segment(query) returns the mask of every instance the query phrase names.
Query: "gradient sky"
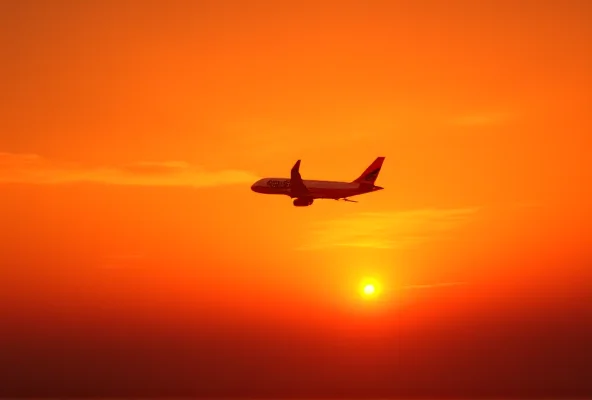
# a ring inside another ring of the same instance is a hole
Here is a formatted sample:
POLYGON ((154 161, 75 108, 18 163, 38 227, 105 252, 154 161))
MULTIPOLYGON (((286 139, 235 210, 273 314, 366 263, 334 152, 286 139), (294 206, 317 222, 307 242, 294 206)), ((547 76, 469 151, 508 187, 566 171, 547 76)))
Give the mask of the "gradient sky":
POLYGON ((564 396, 592 394, 592 93, 592 3, 585 1, 58 1, 0 1, 1 75, 0 144, 0 395, 182 395, 319 396, 500 395, 564 396), (299 158, 304 179, 354 180, 378 155, 387 157, 377 183, 386 190, 360 197, 357 204, 319 200, 310 208, 294 208, 288 198, 251 193, 250 185, 261 176, 286 176, 299 158), (368 276, 380 281, 382 295, 371 302, 360 297, 358 286, 368 276))

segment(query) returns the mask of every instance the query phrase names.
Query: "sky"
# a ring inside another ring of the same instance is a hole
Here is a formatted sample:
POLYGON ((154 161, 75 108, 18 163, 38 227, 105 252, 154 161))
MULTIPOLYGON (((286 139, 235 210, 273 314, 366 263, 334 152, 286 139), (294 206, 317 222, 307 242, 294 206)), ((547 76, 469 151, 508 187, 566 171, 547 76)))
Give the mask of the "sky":
POLYGON ((266 1, 72 1, 0 1, 1 76, 0 165, 0 395, 59 396, 441 397, 478 396, 560 397, 592 395, 592 158, 592 118, 592 3, 585 1, 266 1), (288 177, 291 166, 300 158, 302 178, 353 181, 378 156, 387 157, 376 183, 386 189, 358 197, 359 204, 318 200, 311 207, 295 208, 287 197, 256 194, 249 187, 261 177, 288 177), (377 297, 363 298, 359 287, 369 279, 377 284, 377 297))

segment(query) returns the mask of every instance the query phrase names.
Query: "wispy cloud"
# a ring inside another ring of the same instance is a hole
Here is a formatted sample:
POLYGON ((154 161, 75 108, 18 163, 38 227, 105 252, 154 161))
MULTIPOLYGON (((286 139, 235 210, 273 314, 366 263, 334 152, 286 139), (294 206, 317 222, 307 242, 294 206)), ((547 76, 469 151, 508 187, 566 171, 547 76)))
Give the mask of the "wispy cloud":
POLYGON ((255 180, 259 177, 249 171, 235 170, 208 171, 201 167, 178 161, 154 162, 139 162, 125 165, 113 166, 90 167, 61 163, 46 159, 35 154, 22 154, 0 153, 0 183, 56 184, 81 182, 121 185, 162 186, 177 186, 204 187, 248 183, 255 180))
POLYGON ((446 287, 457 286, 466 285, 469 283, 467 282, 444 282, 442 283, 429 284, 415 285, 410 285, 401 287, 401 289, 411 289, 409 290, 418 289, 428 289, 446 287))
POLYGON ((132 253, 130 254, 122 254, 108 255, 104 257, 102 261, 99 265, 100 268, 110 269, 131 268, 137 268, 141 267, 142 262, 145 258, 145 254, 138 254, 132 253))
POLYGON ((401 248, 431 240, 446 237, 446 233, 466 222, 479 208, 462 208, 460 209, 427 209, 403 211, 377 212, 373 213, 369 212, 355 214, 332 220, 319 222, 314 225, 309 237, 309 243, 302 248, 307 250, 332 247, 360 247, 386 249, 401 248))
POLYGON ((477 113, 473 114, 468 114, 455 117, 450 120, 453 125, 468 126, 479 126, 494 125, 506 122, 509 118, 509 115, 502 113, 477 113))

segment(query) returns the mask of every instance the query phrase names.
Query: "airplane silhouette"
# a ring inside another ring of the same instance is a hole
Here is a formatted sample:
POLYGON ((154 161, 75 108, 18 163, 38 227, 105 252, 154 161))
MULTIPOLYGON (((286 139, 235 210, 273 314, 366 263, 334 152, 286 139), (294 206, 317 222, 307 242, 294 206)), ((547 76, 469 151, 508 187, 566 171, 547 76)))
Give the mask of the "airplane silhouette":
POLYGON ((382 167, 385 157, 378 157, 358 178, 351 182, 308 180, 303 180, 299 171, 301 160, 298 160, 292 168, 291 173, 291 178, 263 178, 254 183, 251 188, 254 192, 263 194, 286 195, 294 199, 293 205, 299 207, 303 207, 312 205, 315 199, 326 199, 341 200, 351 202, 357 202, 348 198, 349 197, 363 194, 385 189, 374 184, 382 167))

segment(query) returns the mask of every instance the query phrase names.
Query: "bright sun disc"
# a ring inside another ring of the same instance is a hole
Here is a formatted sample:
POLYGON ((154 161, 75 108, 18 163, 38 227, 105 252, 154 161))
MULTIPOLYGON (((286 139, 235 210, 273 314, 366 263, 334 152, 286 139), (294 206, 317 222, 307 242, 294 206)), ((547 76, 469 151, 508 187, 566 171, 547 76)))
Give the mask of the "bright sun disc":
POLYGON ((363 289, 365 295, 371 295, 375 293, 375 286, 372 284, 366 284, 363 289))
POLYGON ((366 278, 360 283, 359 290, 361 296, 368 299, 373 298, 379 296, 381 291, 381 287, 379 283, 376 279, 370 278, 366 278))

